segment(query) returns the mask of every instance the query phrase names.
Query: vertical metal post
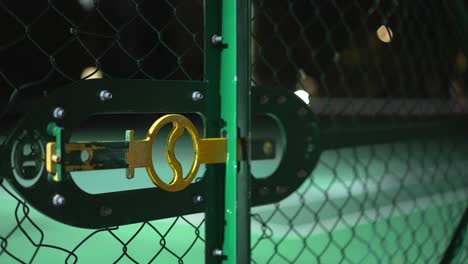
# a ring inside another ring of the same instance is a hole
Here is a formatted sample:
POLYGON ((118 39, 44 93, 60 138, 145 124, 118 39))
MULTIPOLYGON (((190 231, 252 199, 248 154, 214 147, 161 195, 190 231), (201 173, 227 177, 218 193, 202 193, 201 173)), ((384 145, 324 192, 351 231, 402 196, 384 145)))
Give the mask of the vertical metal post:
MULTIPOLYGON (((204 0, 205 50, 205 78, 208 86, 206 98, 207 102, 206 133, 207 137, 220 137, 221 121, 220 72, 220 66, 221 48, 212 44, 212 36, 217 35, 221 33, 221 5, 219 0, 204 0)), ((206 205, 205 214, 205 237, 206 241, 205 248, 205 263, 210 264, 221 263, 222 258, 212 253, 217 249, 221 249, 223 244, 224 232, 224 183, 225 165, 217 164, 208 165, 205 176, 206 186, 206 196, 204 199, 206 205)))
POLYGON ((238 252, 237 237, 238 231, 237 216, 238 212, 237 195, 237 140, 238 136, 237 131, 237 34, 237 1, 222 1, 222 33, 226 47, 222 52, 221 57, 221 114, 223 119, 226 123, 225 130, 227 138, 227 146, 228 152, 226 166, 225 181, 225 239, 223 247, 223 251, 227 258, 226 263, 238 263, 237 252, 238 252))
POLYGON ((249 57, 250 47, 250 0, 240 0, 238 1, 223 1, 222 12, 222 33, 226 46, 221 55, 221 110, 222 117, 226 122, 226 129, 228 144, 228 156, 226 166, 225 205, 225 218, 226 222, 223 252, 227 258, 226 263, 250 263, 250 169, 249 165, 250 109, 250 61, 249 57), (238 140, 241 136, 246 143, 243 147, 245 160, 238 162, 238 140))

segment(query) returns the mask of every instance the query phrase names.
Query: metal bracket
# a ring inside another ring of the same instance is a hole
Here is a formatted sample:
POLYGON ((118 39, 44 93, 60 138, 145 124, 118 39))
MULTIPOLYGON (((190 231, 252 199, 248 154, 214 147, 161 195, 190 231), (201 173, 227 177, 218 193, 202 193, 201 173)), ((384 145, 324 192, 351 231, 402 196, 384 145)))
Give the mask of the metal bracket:
MULTIPOLYGON (((101 79, 75 82, 60 88, 39 104, 36 109, 26 114, 8 136, 4 144, 6 158, 11 164, 5 175, 17 192, 33 206, 45 214, 61 222, 71 225, 88 228, 97 228, 145 221, 204 211, 205 203, 194 202, 194 197, 205 196, 205 180, 195 181, 187 185, 178 185, 170 187, 178 192, 167 191, 160 187, 95 194, 88 193, 80 188, 70 175, 70 171, 111 168, 130 168, 138 168, 148 155, 140 157, 139 140, 132 139, 132 132, 127 132, 126 140, 115 142, 70 142, 71 134, 77 126, 95 114, 128 113, 196 113, 206 117, 207 105, 205 100, 192 100, 195 91, 205 95, 207 84, 203 82, 136 80, 105 80, 101 79), (18 147, 26 144, 25 140, 36 148, 29 158, 36 160, 37 168, 30 169, 35 175, 23 175, 14 163, 21 156, 18 147), (103 89, 112 93, 112 99, 103 101, 98 96, 103 89), (66 115, 54 116, 53 112, 58 107, 66 111, 66 115), (171 201, 171 206, 157 206, 153 201, 171 201), (54 197, 64 197, 66 204, 54 203, 54 197), (80 156, 83 149, 89 155, 83 160, 80 156), (49 172, 55 173, 52 181, 48 180, 49 172), (61 169, 56 165, 62 165, 61 169)), ((255 87, 252 89, 253 107, 253 115, 268 115, 277 120, 280 125, 286 144, 283 157, 278 168, 270 177, 262 179, 252 178, 252 206, 279 201, 294 191, 307 177, 314 167, 320 152, 316 122, 313 114, 303 102, 293 94, 284 90, 255 87)), ((199 162, 222 162, 225 158, 222 139, 214 145, 205 139, 194 140, 192 134, 192 142, 198 142, 199 162)), ((265 151, 252 150, 249 158, 273 158, 276 154, 269 143, 265 151)), ((250 146, 264 146, 267 140, 275 146, 275 139, 269 138, 259 142, 250 142, 250 146)), ((177 140, 180 129, 173 129, 172 138, 168 143, 173 146, 177 140)), ((177 171, 177 166, 172 156, 171 161, 173 170, 177 171)), ((174 119, 166 119, 167 124, 173 123, 174 119)))

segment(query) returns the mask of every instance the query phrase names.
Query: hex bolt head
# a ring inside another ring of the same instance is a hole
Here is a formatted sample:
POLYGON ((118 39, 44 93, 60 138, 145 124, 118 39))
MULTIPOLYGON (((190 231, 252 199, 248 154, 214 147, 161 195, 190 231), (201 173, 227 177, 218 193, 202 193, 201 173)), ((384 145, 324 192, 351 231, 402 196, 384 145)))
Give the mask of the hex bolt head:
POLYGON ((111 92, 107 90, 103 90, 101 91, 100 91, 99 95, 99 99, 102 101, 107 101, 112 99, 112 97, 113 97, 111 92))
POLYGON ((193 198, 193 202, 196 204, 203 202, 203 196, 199 195, 195 195, 193 198))
POLYGON ((221 44, 223 41, 223 37, 219 35, 216 35, 216 34, 212 36, 211 41, 213 45, 221 44))
POLYGON ((203 99, 204 97, 202 93, 198 91, 196 91, 192 93, 192 100, 195 101, 199 101, 203 99))
POLYGON ((265 196, 269 195, 271 191, 269 187, 265 186, 264 186, 260 188, 259 191, 260 196, 265 196))
POLYGON ((303 179, 301 178, 306 178, 308 176, 308 172, 307 171, 302 169, 301 171, 300 169, 297 173, 297 177, 303 179))
POLYGON ((64 205, 66 201, 64 197, 58 194, 55 194, 53 197, 52 202, 54 206, 60 207, 64 205))
POLYGON ((265 104, 269 102, 269 97, 265 95, 264 95, 260 97, 260 104, 265 104))
POLYGON ((65 116, 65 111, 64 109, 60 107, 56 107, 53 112, 53 117, 57 119, 63 119, 65 116))
POLYGON ((213 256, 222 256, 223 255, 223 251, 220 249, 214 249, 212 252, 213 256))
POLYGON ((100 211, 100 215, 104 217, 111 215, 113 211, 112 208, 105 206, 101 206, 100 211))

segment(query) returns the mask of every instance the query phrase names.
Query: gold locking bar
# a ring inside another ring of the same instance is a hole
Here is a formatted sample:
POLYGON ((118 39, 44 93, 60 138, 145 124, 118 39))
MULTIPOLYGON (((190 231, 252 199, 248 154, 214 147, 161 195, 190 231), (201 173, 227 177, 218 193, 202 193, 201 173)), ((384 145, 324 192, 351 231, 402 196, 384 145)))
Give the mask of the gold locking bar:
MULTIPOLYGON (((87 151, 89 158, 77 166, 66 161, 63 165, 65 171, 93 170, 120 167, 121 164, 116 165, 103 162, 91 162, 96 154, 100 152, 106 153, 113 150, 117 151, 123 149, 126 153, 125 165, 128 166, 128 178, 133 178, 135 168, 146 168, 148 175, 156 185, 165 190, 170 191, 179 191, 184 189, 190 185, 196 175, 201 164, 225 163, 227 156, 227 143, 226 138, 216 138, 200 139, 198 132, 193 123, 187 118, 181 115, 175 114, 168 114, 155 121, 149 130, 147 137, 142 140, 134 140, 134 130, 128 130, 126 133, 126 140, 125 144, 120 142, 78 143, 73 143, 65 144, 64 149, 65 153, 69 153, 87 151), (169 135, 166 150, 166 158, 174 174, 173 180, 169 183, 164 182, 155 171, 152 160, 153 143, 161 128, 168 124, 172 122, 173 128, 169 135), (194 161, 187 176, 183 177, 182 172, 182 168, 175 156, 175 144, 186 129, 189 133, 194 143, 194 161)), ((56 164, 62 164, 63 160, 56 158, 56 142, 49 142, 46 148, 47 172, 58 175, 56 171, 56 164)), ((58 181, 59 177, 55 176, 54 180, 58 181)))

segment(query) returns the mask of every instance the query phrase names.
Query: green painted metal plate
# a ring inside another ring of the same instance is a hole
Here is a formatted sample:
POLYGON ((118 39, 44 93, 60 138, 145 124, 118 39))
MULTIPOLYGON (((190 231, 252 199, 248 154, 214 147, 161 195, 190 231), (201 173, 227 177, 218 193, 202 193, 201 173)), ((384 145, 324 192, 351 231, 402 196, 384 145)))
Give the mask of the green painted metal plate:
MULTIPOLYGON (((186 82, 138 80, 92 80, 76 82, 59 89, 38 105, 35 111, 26 114, 13 131, 8 136, 2 150, 4 160, 9 160, 2 171, 7 171, 7 178, 14 188, 35 208, 56 220, 71 225, 90 228, 127 224, 205 211, 204 203, 194 203, 194 197, 198 195, 205 196, 205 181, 194 182, 190 187, 180 192, 173 193, 165 191, 156 187, 119 190, 101 193, 82 188, 80 177, 65 174, 62 182, 55 183, 47 181, 47 173, 44 167, 45 143, 56 140, 46 132, 48 123, 55 122, 63 128, 63 143, 71 142, 72 132, 92 115, 168 113, 181 113, 206 115, 206 100, 193 101, 192 94, 195 90, 206 94, 206 82, 186 82), (37 163, 27 173, 19 170, 15 159, 21 156, 19 150, 27 143, 34 147, 37 163), (99 92, 104 89, 113 93, 113 99, 109 101, 99 101, 99 92), (54 206, 52 200, 57 193, 67 198, 64 206, 54 206), (62 107, 66 113, 63 119, 54 118, 52 112, 57 107, 62 107)), ((304 103, 293 94, 286 91, 255 87, 252 94, 254 115, 266 115, 272 117, 279 125, 283 139, 286 143, 282 150, 282 158, 278 167, 269 177, 259 179, 252 177, 252 206, 276 202, 284 198, 294 191, 309 175, 314 167, 319 154, 318 141, 318 131, 314 116, 304 103)), ((122 182, 122 175, 116 170, 101 173, 97 171, 89 172, 95 179, 96 185, 112 185, 113 180, 122 182)), ((124 139, 124 130, 118 131, 124 139)), ((91 176, 87 176, 88 182, 91 176)))

